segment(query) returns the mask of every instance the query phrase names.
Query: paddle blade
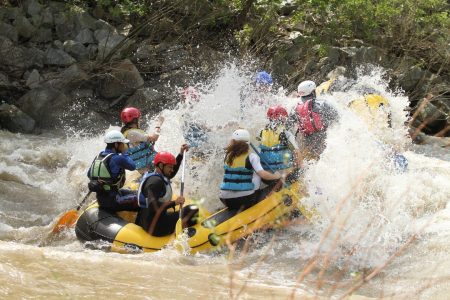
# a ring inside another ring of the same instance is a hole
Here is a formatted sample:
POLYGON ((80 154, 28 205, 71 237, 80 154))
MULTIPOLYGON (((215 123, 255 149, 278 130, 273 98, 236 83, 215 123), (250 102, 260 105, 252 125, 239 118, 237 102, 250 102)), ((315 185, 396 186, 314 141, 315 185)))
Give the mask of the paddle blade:
POLYGON ((68 228, 74 227, 76 222, 77 221, 79 216, 77 210, 70 210, 60 217, 57 223, 54 227, 52 231, 54 234, 59 233, 64 230, 68 228))

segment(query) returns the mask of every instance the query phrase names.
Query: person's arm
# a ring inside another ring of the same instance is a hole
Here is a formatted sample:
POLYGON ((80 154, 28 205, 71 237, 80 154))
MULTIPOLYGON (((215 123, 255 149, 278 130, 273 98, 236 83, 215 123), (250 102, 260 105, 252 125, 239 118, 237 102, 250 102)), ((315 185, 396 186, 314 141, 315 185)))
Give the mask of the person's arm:
POLYGON ((160 135, 161 129, 161 127, 164 122, 164 117, 160 115, 158 118, 157 122, 154 128, 155 128, 155 130, 153 134, 149 135, 147 141, 149 142, 153 142, 153 143, 157 141, 160 135))
POLYGON ((136 168, 135 162, 127 155, 129 154, 121 154, 114 157, 116 163, 119 167, 130 171, 134 171, 136 168))
POLYGON ((253 153, 251 153, 249 157, 250 163, 251 163, 254 170, 262 179, 267 180, 277 180, 281 178, 281 174, 278 172, 272 173, 264 170, 261 164, 259 156, 253 153))
POLYGON ((188 151, 189 150, 189 146, 187 144, 183 144, 180 149, 180 153, 177 155, 176 160, 177 164, 174 167, 174 171, 170 177, 168 178, 171 179, 176 176, 177 173, 181 165, 183 158, 184 151, 188 151))

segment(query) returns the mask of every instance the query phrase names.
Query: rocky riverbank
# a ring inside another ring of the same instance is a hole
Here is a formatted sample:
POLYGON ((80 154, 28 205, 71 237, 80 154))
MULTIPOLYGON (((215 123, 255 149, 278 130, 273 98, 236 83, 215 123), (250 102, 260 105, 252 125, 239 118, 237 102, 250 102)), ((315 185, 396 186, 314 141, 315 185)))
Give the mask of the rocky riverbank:
MULTIPOLYGON (((233 56, 241 55, 235 41, 219 43, 225 30, 221 29, 220 38, 213 36, 218 25, 201 27, 199 16, 184 18, 182 24, 176 19, 180 12, 153 15, 138 25, 117 21, 113 24, 102 19, 104 12, 96 10, 90 12, 56 1, 26 0, 15 6, 0 7, 0 126, 13 132, 37 133, 42 129, 62 129, 66 126, 81 128, 87 133, 117 122, 118 111, 128 105, 140 106, 145 112, 155 112, 176 102, 178 88, 213 77, 221 63, 230 57, 230 48, 233 56), (186 36, 187 28, 195 25, 200 23, 195 41, 186 36)), ((362 65, 370 66, 380 66, 386 69, 393 89, 401 88, 412 100, 413 127, 429 134, 449 136, 450 88, 448 72, 428 68, 413 57, 391 55, 375 46, 356 40, 345 47, 320 47, 305 36, 305 29, 300 26, 279 27, 272 53, 261 58, 261 67, 271 71, 280 84, 293 89, 300 80, 311 78, 319 82, 326 80, 329 72, 339 67, 347 78, 355 77, 355 67, 362 65)), ((203 14, 208 14, 213 9, 205 6, 203 14)))

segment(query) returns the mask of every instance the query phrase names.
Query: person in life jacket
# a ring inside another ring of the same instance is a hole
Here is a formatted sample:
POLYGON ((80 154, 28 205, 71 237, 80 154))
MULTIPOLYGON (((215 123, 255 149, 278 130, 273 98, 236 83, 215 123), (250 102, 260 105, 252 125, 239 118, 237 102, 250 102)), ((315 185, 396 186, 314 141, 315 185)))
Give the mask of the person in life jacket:
POLYGON ((286 124, 288 117, 288 113, 285 108, 279 105, 268 108, 267 115, 269 122, 261 132, 259 138, 260 142, 259 149, 260 147, 261 160, 264 170, 287 170, 294 166, 294 164, 299 165, 300 163, 298 160, 300 156, 299 149, 294 135, 286 129, 286 124))
POLYGON ((140 127, 140 121, 141 113, 136 107, 128 107, 123 109, 120 115, 121 119, 124 124, 121 130, 125 137, 130 140, 130 148, 127 152, 136 165, 136 168, 141 174, 148 170, 154 170, 153 160, 157 152, 155 149, 154 145, 159 136, 161 126, 164 120, 164 119, 161 115, 155 128, 155 133, 151 135, 146 134, 140 127))
POLYGON ((138 210, 136 193, 130 190, 122 188, 125 181, 125 170, 133 171, 136 167, 134 161, 126 154, 128 141, 118 130, 112 130, 105 135, 104 140, 106 144, 106 148, 97 155, 90 167, 87 174, 90 180, 88 185, 89 190, 96 193, 97 201, 100 208, 106 209, 112 211, 120 211, 125 210, 136 211, 138 210))
POLYGON ((183 196, 179 196, 176 200, 172 200, 172 189, 170 180, 176 175, 183 159, 183 153, 189 149, 188 145, 182 144, 179 155, 175 158, 170 152, 158 152, 154 159, 155 171, 145 173, 141 181, 138 191, 138 203, 140 208, 137 215, 135 223, 140 226, 151 235, 156 236, 163 236, 173 234, 179 215, 174 209, 176 205, 182 205, 185 200, 183 196))
POLYGON ((250 153, 249 148, 250 135, 248 131, 243 129, 237 129, 232 135, 231 140, 225 149, 226 153, 224 163, 224 176, 221 184, 219 197, 222 203, 231 209, 242 209, 250 206, 254 204, 258 201, 256 192, 260 187, 261 179, 268 180, 279 180, 282 175, 278 172, 272 173, 265 171, 261 165, 259 156, 254 153, 250 153))
POLYGON ((318 159, 320 155, 326 147, 326 130, 338 117, 337 111, 327 102, 317 99, 315 91, 317 85, 312 81, 309 80, 301 82, 298 86, 297 94, 302 101, 298 103, 290 117, 289 125, 297 125, 297 136, 301 139, 301 143, 305 150, 304 157, 315 159, 318 159))

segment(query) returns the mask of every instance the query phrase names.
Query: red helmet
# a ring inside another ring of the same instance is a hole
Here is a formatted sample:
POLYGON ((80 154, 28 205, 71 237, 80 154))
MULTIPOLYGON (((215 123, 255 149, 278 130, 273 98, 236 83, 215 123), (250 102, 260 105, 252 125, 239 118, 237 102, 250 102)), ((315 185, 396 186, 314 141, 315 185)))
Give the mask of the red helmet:
POLYGON ((126 124, 129 123, 135 119, 139 118, 141 115, 141 114, 140 110, 134 107, 128 107, 123 109, 120 115, 122 122, 126 124))
POLYGON ((176 159, 174 155, 169 152, 158 152, 155 157, 153 163, 155 166, 159 163, 167 164, 176 165, 176 159))
POLYGON ((267 116, 269 119, 270 120, 277 120, 288 117, 288 113, 285 108, 279 105, 275 106, 273 106, 269 108, 267 112, 267 116))

